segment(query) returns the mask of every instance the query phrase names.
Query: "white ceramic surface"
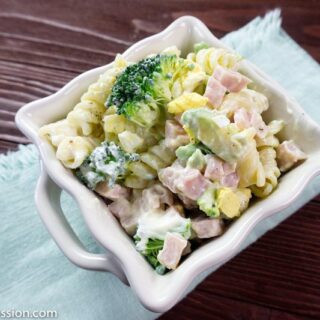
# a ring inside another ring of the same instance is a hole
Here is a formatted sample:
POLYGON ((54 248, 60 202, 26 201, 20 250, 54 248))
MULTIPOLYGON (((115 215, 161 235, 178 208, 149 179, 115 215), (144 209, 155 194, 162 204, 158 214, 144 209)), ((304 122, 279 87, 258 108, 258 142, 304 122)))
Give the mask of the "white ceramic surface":
MULTIPOLYGON (((242 243, 256 224, 267 217, 277 213, 290 205, 299 195, 308 182, 316 175, 320 173, 320 127, 304 113, 303 109, 285 93, 280 86, 249 62, 242 61, 241 71, 254 80, 257 89, 268 97, 271 107, 265 114, 266 119, 284 119, 287 125, 282 134, 282 138, 293 138, 309 156, 308 160, 282 177, 278 187, 267 199, 255 203, 219 238, 211 241, 195 251, 174 271, 162 276, 157 274, 136 250, 132 241, 126 234, 101 200, 77 180, 55 157, 54 149, 46 142, 40 139, 37 132, 42 125, 61 119, 72 109, 89 85, 97 79, 99 75, 112 66, 111 64, 81 74, 52 96, 30 103, 19 110, 16 117, 17 126, 38 146, 44 167, 36 192, 36 201, 39 212, 50 233, 62 250, 70 260, 82 267, 113 272, 123 280, 127 280, 145 307, 153 311, 164 312, 178 302, 195 277, 210 267, 228 260, 237 253, 242 243), (63 217, 59 201, 59 191, 55 183, 74 197, 80 208, 86 224, 99 243, 106 248, 109 253, 105 255, 96 255, 86 252, 63 217)), ((201 21, 192 17, 183 17, 178 19, 162 32, 138 42, 124 53, 124 57, 132 61, 136 61, 151 53, 158 52, 169 46, 176 45, 185 53, 192 48, 194 43, 203 41, 216 47, 225 47, 207 28, 201 21)))

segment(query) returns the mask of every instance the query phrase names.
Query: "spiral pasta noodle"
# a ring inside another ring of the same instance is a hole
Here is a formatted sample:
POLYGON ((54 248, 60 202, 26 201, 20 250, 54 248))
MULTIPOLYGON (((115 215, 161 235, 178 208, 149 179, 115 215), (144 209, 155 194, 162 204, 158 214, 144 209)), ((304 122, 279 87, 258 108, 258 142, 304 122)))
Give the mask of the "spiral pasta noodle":
POLYGON ((145 188, 149 183, 151 181, 157 178, 157 173, 159 170, 168 166, 172 163, 175 158, 175 153, 171 150, 166 147, 163 140, 161 140, 160 143, 149 148, 147 151, 140 154, 140 160, 136 162, 131 163, 129 167, 132 173, 132 174, 127 177, 124 183, 128 187, 140 189, 141 188, 145 188))
POLYGON ((284 126, 284 122, 281 120, 272 120, 268 125, 268 131, 267 135, 263 138, 255 137, 257 145, 257 148, 260 149, 265 147, 269 147, 276 148, 279 146, 279 140, 276 136, 276 134, 280 132, 284 126))
POLYGON ((251 186, 251 189, 254 195, 260 198, 263 198, 267 196, 275 189, 278 184, 278 178, 280 175, 280 171, 277 165, 276 158, 276 152, 274 148, 270 147, 266 147, 259 151, 259 155, 261 163, 262 163, 265 174, 265 183, 263 186, 259 187, 255 185, 251 186))
POLYGON ((109 94, 118 74, 127 66, 127 63, 119 54, 115 61, 115 66, 107 71, 99 77, 98 81, 89 86, 88 90, 82 96, 79 102, 67 116, 65 119, 41 127, 39 131, 39 135, 50 141, 53 146, 57 148, 56 153, 57 158, 67 167, 74 169, 80 166, 84 159, 89 155, 96 143, 101 142, 104 138, 104 133, 102 123, 103 115, 107 112, 104 104, 109 94))
POLYGON ((93 139, 86 137, 77 136, 75 137, 67 137, 61 141, 57 149, 56 156, 64 165, 66 167, 72 169, 78 168, 87 157, 93 150, 97 145, 93 139))
POLYGON ((203 49, 196 53, 189 54, 186 58, 199 64, 206 74, 211 75, 218 64, 226 68, 232 69, 236 67, 237 63, 241 60, 240 56, 234 53, 222 48, 210 48, 206 49, 203 49))
POLYGON ((100 76, 97 82, 89 86, 87 92, 82 95, 81 100, 68 115, 67 119, 70 125, 78 129, 83 136, 96 135, 100 135, 101 131, 101 127, 100 123, 106 109, 105 108, 104 104, 111 91, 113 85, 116 80, 116 77, 128 64, 118 55, 115 61, 115 67, 106 71, 105 73, 100 76))
POLYGON ((78 135, 77 129, 69 125, 69 124, 66 119, 65 119, 55 122, 56 123, 51 123, 40 128, 39 133, 40 136, 49 140, 54 147, 58 147, 61 142, 67 137, 74 137, 78 135))

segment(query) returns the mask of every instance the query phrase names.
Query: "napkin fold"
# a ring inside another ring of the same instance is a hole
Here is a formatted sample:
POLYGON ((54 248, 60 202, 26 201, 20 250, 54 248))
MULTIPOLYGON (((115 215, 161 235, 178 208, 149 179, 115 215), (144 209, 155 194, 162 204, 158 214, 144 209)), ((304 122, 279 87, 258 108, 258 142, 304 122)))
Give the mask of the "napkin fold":
MULTIPOLYGON (((160 316, 145 309, 139 302, 130 288, 122 284, 116 277, 107 273, 82 270, 70 263, 57 247, 43 226, 37 214, 33 200, 36 181, 40 172, 37 149, 32 145, 18 147, 19 151, 0 156, 0 299, 0 311, 11 310, 24 310, 33 311, 52 310, 57 312, 60 319, 122 319, 153 319, 160 316)), ((317 110, 320 99, 320 65, 315 61, 281 29, 280 10, 274 10, 263 18, 258 17, 242 28, 225 36, 222 40, 246 58, 256 64, 277 81, 304 107, 306 112, 315 120, 320 122, 320 114, 317 110)), ((242 247, 242 250, 296 211, 313 197, 320 192, 320 178, 316 178, 305 189, 300 197, 289 208, 259 224, 253 231, 242 247)), ((76 205, 71 197, 63 192, 62 205, 68 219, 78 235, 88 249, 93 252, 100 252, 104 250, 98 246, 87 229, 76 205)), ((219 267, 215 267, 198 276, 189 289, 190 291, 209 274, 219 267)))

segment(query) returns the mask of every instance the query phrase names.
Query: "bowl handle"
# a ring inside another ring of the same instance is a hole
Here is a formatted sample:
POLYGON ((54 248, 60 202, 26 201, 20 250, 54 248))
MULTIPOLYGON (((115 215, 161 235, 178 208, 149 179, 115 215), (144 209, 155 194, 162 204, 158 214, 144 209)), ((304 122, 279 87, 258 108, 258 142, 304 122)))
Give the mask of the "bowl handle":
POLYGON ((88 252, 78 238, 65 217, 61 207, 60 197, 62 191, 52 180, 48 175, 43 168, 42 168, 40 177, 37 184, 35 194, 35 201, 38 212, 44 224, 58 246, 68 259, 76 265, 85 269, 100 271, 107 271, 112 273, 118 277, 123 283, 128 284, 127 279, 120 265, 111 253, 100 254, 96 254, 88 252))

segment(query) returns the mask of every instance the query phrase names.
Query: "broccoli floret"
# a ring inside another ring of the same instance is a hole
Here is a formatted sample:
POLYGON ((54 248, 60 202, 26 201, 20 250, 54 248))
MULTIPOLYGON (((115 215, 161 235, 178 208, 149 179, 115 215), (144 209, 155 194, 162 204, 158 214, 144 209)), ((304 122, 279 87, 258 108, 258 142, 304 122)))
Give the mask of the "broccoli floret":
POLYGON ((156 271, 156 272, 160 274, 164 274, 166 271, 166 267, 161 264, 158 260, 157 257, 159 253, 163 248, 164 244, 164 240, 156 239, 148 239, 148 241, 145 247, 145 249, 143 253, 146 258, 156 271))
POLYGON ((144 59, 137 63, 129 66, 118 77, 113 87, 110 95, 106 102, 106 107, 116 106, 118 114, 122 114, 132 121, 144 127, 150 127, 161 120, 164 111, 163 107, 172 99, 171 89, 173 82, 179 73, 187 72, 191 67, 185 60, 174 55, 159 54, 154 56, 144 59))
POLYGON ((86 185, 91 189, 95 189, 96 185, 100 182, 104 181, 108 181, 109 186, 112 187, 116 181, 121 180, 128 172, 127 168, 129 163, 133 161, 137 161, 139 158, 138 154, 132 153, 126 153, 118 146, 113 142, 103 142, 100 146, 96 147, 79 168, 76 172, 76 176, 80 179, 80 181, 86 185))

